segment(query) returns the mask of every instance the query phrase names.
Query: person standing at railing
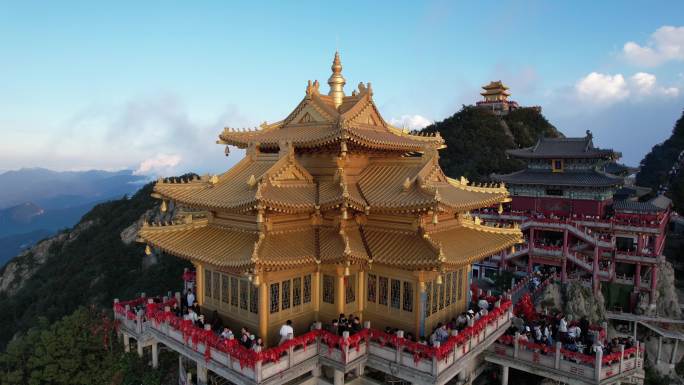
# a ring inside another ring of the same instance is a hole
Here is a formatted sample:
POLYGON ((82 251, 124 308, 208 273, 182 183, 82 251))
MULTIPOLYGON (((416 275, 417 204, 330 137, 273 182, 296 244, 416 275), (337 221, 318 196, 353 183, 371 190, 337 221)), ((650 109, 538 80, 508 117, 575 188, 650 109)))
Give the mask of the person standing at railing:
POLYGON ((282 325, 280 329, 279 334, 281 338, 280 339, 279 345, 283 344, 283 343, 289 339, 294 336, 294 330, 292 326, 292 322, 291 320, 287 320, 285 324, 282 325))
POLYGON ((192 290, 193 289, 188 289, 188 291, 186 297, 186 306, 188 307, 192 307, 195 303, 195 296, 192 290))

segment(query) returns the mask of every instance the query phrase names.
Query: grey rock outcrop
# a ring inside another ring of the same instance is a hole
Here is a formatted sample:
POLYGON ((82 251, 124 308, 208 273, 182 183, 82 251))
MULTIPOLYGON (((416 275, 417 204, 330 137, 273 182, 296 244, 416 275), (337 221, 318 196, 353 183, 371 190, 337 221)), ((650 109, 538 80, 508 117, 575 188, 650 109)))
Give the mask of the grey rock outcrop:
POLYGON ((542 309, 548 309, 549 312, 563 312, 569 320, 576 320, 585 317, 592 323, 597 323, 605 320, 605 301, 601 293, 594 295, 591 289, 583 286, 577 282, 571 282, 564 285, 557 283, 548 285, 541 294, 539 305, 542 309))

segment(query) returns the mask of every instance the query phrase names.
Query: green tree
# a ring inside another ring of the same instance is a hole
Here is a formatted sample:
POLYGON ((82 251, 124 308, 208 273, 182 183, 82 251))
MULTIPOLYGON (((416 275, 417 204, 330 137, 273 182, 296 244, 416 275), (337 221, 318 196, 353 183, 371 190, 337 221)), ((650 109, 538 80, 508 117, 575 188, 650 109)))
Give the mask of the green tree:
POLYGON ((440 156, 440 164, 446 174, 452 177, 457 178, 464 176, 473 181, 487 181, 491 173, 508 173, 524 167, 521 162, 507 157, 505 150, 534 144, 539 136, 549 136, 556 137, 562 135, 541 114, 536 108, 525 108, 514 111, 502 119, 485 109, 471 106, 464 106, 460 111, 442 121, 426 127, 423 131, 430 133, 439 132, 446 142, 446 149, 442 150, 440 156))

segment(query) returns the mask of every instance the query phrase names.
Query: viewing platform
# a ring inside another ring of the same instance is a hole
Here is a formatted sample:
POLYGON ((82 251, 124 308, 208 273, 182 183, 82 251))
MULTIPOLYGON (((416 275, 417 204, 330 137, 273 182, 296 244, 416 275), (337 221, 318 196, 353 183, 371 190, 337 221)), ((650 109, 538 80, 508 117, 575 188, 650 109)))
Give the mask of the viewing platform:
POLYGON ((486 361, 503 366, 502 384, 507 385, 508 369, 512 368, 526 372, 536 374, 562 383, 582 385, 587 384, 610 384, 622 382, 631 382, 643 378, 643 348, 637 343, 634 347, 627 349, 621 345, 619 353, 612 353, 604 356, 600 351, 594 355, 588 355, 563 349, 559 342, 554 346, 548 346, 519 340, 519 335, 513 336, 503 336, 488 348, 485 357, 486 361))
POLYGON ((142 297, 131 301, 114 303, 115 319, 120 322, 120 329, 126 350, 130 350, 131 339, 136 341, 138 355, 143 356, 145 348, 151 347, 153 367, 158 365, 159 343, 197 364, 198 384, 207 383, 207 371, 237 384, 280 384, 299 379, 320 377, 323 367, 333 368, 334 372, 334 385, 343 385, 345 374, 352 372, 359 376, 363 374, 365 366, 409 382, 424 384, 445 384, 468 367, 472 359, 481 355, 509 328, 512 315, 512 305, 510 300, 498 300, 491 311, 459 332, 455 332, 444 342, 429 346, 406 339, 403 330, 390 334, 371 328, 370 322, 366 322, 362 330, 354 334, 345 331, 341 337, 323 329, 321 323, 315 323, 311 331, 291 338, 281 345, 262 350, 247 349, 231 338, 221 340, 207 324, 206 329, 198 328, 189 320, 178 317, 170 310, 176 299, 167 297, 155 299, 142 297))

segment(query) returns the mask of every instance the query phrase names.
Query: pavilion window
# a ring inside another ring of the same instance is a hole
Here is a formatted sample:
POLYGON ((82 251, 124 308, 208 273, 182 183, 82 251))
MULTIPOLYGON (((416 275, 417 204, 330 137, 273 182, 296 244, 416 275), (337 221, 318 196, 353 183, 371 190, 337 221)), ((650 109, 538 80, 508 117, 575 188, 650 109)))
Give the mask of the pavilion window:
POLYGON ((271 313, 275 313, 279 311, 280 288, 280 284, 278 283, 274 283, 270 285, 270 295, 271 299, 270 304, 270 311, 271 313))
POLYGON ((379 277, 379 286, 378 284, 379 292, 379 297, 378 304, 381 305, 387 306, 388 304, 388 278, 384 277, 380 276, 382 277, 379 277))
POLYGON ((425 315, 426 319, 431 313, 430 309, 431 309, 432 289, 432 283, 427 281, 426 286, 426 294, 425 315))
POLYGON ((458 272, 458 296, 457 296, 459 301, 462 300, 463 296, 463 269, 460 269, 458 272))
POLYGON ((436 313, 438 309, 439 301, 439 288, 435 281, 432 286, 433 290, 432 297, 433 299, 432 304, 432 308, 431 313, 436 313))
POLYGON ((221 301, 227 304, 229 303, 229 277, 226 275, 221 275, 221 301))
POLYGON ((216 300, 220 300, 221 296, 220 287, 221 283, 220 276, 221 276, 218 272, 214 272, 213 275, 213 289, 214 299, 216 300))
POLYGON ((212 297, 212 292, 211 294, 212 286, 212 274, 210 270, 206 269, 205 270, 205 294, 204 292, 205 297, 210 298, 212 297))
POLYGON ((231 277, 230 280, 231 290, 230 297, 230 301, 231 305, 237 307, 238 305, 238 278, 234 277, 231 277))
POLYGON ((437 286, 439 286, 439 310, 441 310, 444 308, 445 304, 444 305, 445 295, 445 285, 443 282, 442 284, 437 286))
POLYGON ((248 302, 248 292, 250 283, 248 281, 241 279, 239 284, 240 288, 239 296, 240 302, 240 308, 244 310, 247 310, 248 302))
POLYGON ((345 278, 345 302, 346 304, 353 303, 355 300, 355 276, 351 275, 345 278))
POLYGON ((367 277, 368 281, 367 282, 367 298, 368 302, 372 302, 375 303, 376 301, 377 279, 376 275, 372 274, 368 274, 367 277))
POLYGON ((301 298, 302 281, 301 277, 297 277, 292 280, 292 298, 293 306, 300 306, 301 304, 302 296, 301 298))
POLYGON ((451 274, 452 285, 451 288, 451 293, 452 303, 456 303, 457 301, 457 295, 458 289, 460 284, 457 283, 457 278, 458 272, 456 271, 452 273, 451 274))
POLYGON ((445 279, 445 306, 449 306, 451 303, 451 293, 452 281, 452 277, 451 273, 447 273, 445 279))
POLYGON ((287 280, 282 282, 282 300, 281 307, 282 305, 282 310, 289 309, 290 307, 290 291, 291 281, 287 280))
POLYGON ((323 275, 323 302, 331 304, 334 304, 335 293, 334 288, 334 277, 329 275, 323 275))
POLYGON ((413 310, 413 284, 410 282, 405 282, 407 281, 403 282, 403 310, 408 312, 412 312, 413 310))
POLYGON ((401 297, 401 282, 400 280, 392 279, 391 282, 391 293, 390 291, 391 299, 391 307, 396 309, 400 309, 401 297))
POLYGON ((250 312, 256 314, 258 313, 258 299, 259 291, 257 286, 251 285, 250 286, 250 295, 249 302, 250 312))
POLYGON ((303 302, 306 303, 310 303, 311 301, 311 275, 308 275, 304 276, 303 298, 303 302))

